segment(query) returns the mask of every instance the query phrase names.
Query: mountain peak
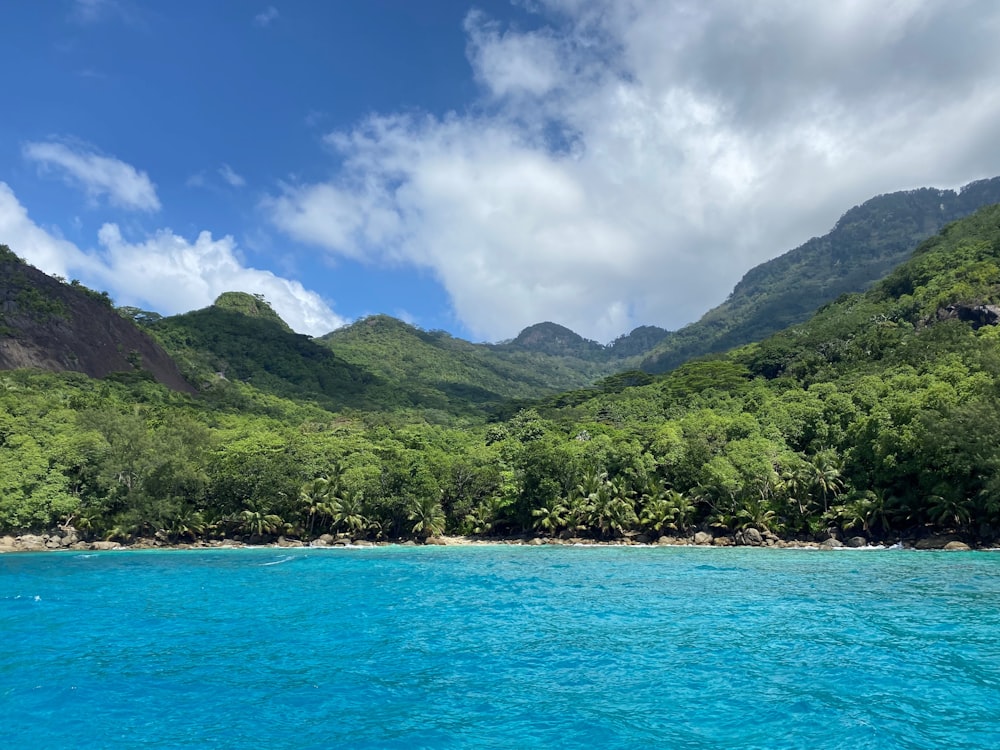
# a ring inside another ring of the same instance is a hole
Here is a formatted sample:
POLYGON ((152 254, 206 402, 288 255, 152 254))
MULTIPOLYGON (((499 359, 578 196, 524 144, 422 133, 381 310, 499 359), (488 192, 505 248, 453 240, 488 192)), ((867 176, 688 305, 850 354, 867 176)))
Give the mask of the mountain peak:
POLYGON ((285 330, 290 332, 292 330, 274 310, 262 294, 252 294, 243 292, 232 291, 221 293, 212 306, 218 309, 242 314, 248 317, 270 320, 278 324, 285 330))
POLYGON ((502 345, 506 348, 538 352, 554 355, 563 355, 590 356, 603 352, 604 347, 595 341, 588 340, 566 327, 552 322, 543 322, 526 327, 512 340, 502 345))

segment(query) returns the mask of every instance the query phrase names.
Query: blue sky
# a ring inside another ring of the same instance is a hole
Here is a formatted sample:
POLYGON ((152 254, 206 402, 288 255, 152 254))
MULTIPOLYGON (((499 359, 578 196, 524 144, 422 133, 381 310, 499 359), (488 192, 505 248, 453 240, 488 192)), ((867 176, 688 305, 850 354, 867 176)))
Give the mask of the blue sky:
POLYGON ((0 240, 41 269, 109 291, 117 302, 171 314, 205 306, 229 288, 263 293, 294 329, 314 335, 379 311, 475 340, 507 339, 531 323, 552 319, 603 343, 644 323, 676 329, 720 302, 748 268, 830 229, 842 212, 877 193, 922 186, 952 187, 1000 173, 1000 7, 989 1, 898 0, 884 4, 783 0, 696 2, 677 0, 428 0, 141 2, 137 0, 12 0, 0 6, 0 60, 4 113, 0 120, 0 240))

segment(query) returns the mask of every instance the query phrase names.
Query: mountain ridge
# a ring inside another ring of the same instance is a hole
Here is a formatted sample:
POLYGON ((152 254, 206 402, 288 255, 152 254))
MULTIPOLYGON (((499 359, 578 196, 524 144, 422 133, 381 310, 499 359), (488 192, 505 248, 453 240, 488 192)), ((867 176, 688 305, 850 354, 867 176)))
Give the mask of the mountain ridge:
POLYGON ((971 182, 956 191, 926 188, 882 194, 846 211, 828 233, 810 240, 747 271, 724 302, 705 313, 699 320, 667 335, 637 363, 646 372, 665 372, 692 358, 746 344, 806 319, 815 310, 845 293, 863 291, 904 261, 921 242, 938 232, 942 227, 983 207, 1000 202, 1000 177, 971 182))

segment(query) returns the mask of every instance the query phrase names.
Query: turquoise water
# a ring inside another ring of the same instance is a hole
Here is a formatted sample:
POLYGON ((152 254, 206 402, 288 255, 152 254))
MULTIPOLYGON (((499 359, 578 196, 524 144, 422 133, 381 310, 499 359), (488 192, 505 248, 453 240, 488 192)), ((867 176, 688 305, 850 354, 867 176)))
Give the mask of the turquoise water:
POLYGON ((1000 554, 718 549, 500 547, 178 551, 0 555, 0 728, 21 747, 290 748, 335 747, 408 748, 674 747, 679 748, 1000 748, 1000 554))

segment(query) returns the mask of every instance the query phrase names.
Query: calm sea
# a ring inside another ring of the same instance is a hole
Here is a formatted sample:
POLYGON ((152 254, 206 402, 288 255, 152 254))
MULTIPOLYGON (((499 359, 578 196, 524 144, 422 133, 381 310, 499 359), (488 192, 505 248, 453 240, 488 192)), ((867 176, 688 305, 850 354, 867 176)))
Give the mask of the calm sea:
POLYGON ((0 726, 7 743, 25 748, 116 747, 189 748, 550 748, 554 747, 787 748, 1000 748, 1000 554, 992 553, 488 546, 484 547, 45 553, 0 556, 0 726))

